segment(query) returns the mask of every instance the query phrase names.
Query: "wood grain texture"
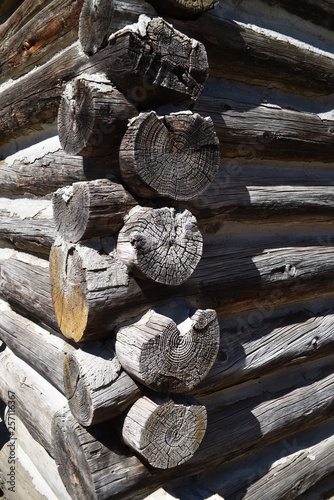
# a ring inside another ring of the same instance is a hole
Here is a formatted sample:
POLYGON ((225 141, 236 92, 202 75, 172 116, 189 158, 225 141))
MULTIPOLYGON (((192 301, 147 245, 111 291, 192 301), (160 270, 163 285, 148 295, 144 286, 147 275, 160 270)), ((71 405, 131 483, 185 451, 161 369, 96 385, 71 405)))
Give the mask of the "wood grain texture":
POLYGON ((137 203, 129 193, 124 189, 122 185, 111 181, 107 179, 99 179, 95 181, 74 183, 73 185, 57 190, 53 195, 53 215, 57 231, 63 238, 69 242, 76 242, 95 237, 106 237, 114 235, 123 225, 123 218, 137 203))
POLYGON ((211 118, 203 118, 199 115, 188 112, 174 113, 159 118, 155 112, 151 112, 142 113, 130 123, 121 143, 119 155, 122 177, 132 191, 143 197, 160 197, 171 198, 175 200, 185 200, 195 197, 201 192, 212 182, 219 167, 219 143, 211 118))
POLYGON ((137 115, 136 108, 128 102, 125 98, 103 74, 97 75, 82 75, 66 85, 60 104, 58 114, 58 128, 60 144, 68 154, 84 156, 103 156, 118 148, 127 126, 128 120, 137 115))
POLYGON ((333 30, 334 24, 334 6, 331 0, 297 0, 292 3, 287 0, 262 0, 271 6, 273 5, 277 5, 284 8, 290 13, 307 20, 317 25, 323 26, 329 30, 333 30))
POLYGON ((220 332, 215 310, 199 310, 191 311, 179 305, 173 307, 163 309, 151 310, 137 321, 129 325, 121 327, 116 330, 116 343, 115 347, 118 358, 124 369, 132 376, 145 385, 158 392, 169 393, 189 392, 205 378, 214 362, 218 352, 220 332))
POLYGON ((126 444, 132 448, 152 466, 161 469, 168 469, 178 466, 187 461, 194 455, 205 434, 207 422, 206 408, 195 401, 189 400, 181 396, 177 399, 153 397, 144 396, 136 401, 126 413, 122 429, 122 437, 126 444))
POLYGON ((168 14, 173 17, 189 18, 197 16, 206 11, 214 8, 215 2, 211 0, 166 0, 163 4, 157 0, 151 0, 151 3, 154 5, 158 12, 163 12, 168 14))
POLYGON ((73 415, 82 426, 90 426, 117 417, 141 396, 141 389, 123 370, 113 350, 100 342, 92 342, 69 354, 64 361, 64 384, 69 406, 73 415))
POLYGON ((118 236, 117 243, 117 253, 132 272, 141 278, 145 278, 161 284, 176 286, 186 281, 194 271, 202 256, 203 238, 197 227, 196 218, 187 210, 180 210, 166 207, 158 209, 138 206, 132 209, 124 220, 124 225, 118 236))

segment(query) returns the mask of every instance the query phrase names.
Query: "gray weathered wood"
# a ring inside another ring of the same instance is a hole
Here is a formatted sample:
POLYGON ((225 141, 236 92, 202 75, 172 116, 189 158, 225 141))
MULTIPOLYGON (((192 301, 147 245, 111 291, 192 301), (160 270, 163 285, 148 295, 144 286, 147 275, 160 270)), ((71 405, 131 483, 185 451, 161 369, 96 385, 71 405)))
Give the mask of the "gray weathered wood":
POLYGON ((219 142, 211 119, 190 112, 174 113, 159 118, 155 112, 151 111, 140 115, 131 121, 120 146, 120 167, 123 178, 131 190, 143 197, 163 197, 181 200, 193 198, 203 191, 213 180, 219 168, 219 142))
POLYGON ((62 393, 65 395, 63 371, 63 364, 66 355, 74 349, 68 342, 51 332, 12 310, 6 302, 0 300, 0 337, 16 356, 20 358, 28 364, 62 393))
POLYGON ((178 466, 187 461, 193 456, 200 444, 206 432, 207 418, 205 406, 199 404, 195 401, 180 396, 174 400, 170 398, 163 398, 155 396, 144 396, 136 401, 127 412, 122 428, 122 437, 126 444, 132 448, 152 466, 161 469, 168 469, 178 466))
POLYGON ((190 18, 199 15, 204 12, 213 8, 214 8, 215 2, 212 0, 167 0, 162 3, 157 0, 151 0, 151 3, 154 5, 158 12, 163 12, 168 14, 173 17, 179 17, 190 18))
POLYGON ((162 284, 177 286, 186 281, 194 271, 202 256, 203 238, 197 227, 197 220, 189 211, 165 207, 158 209, 137 206, 133 208, 124 220, 124 225, 118 236, 117 245, 117 251, 119 256, 133 272, 141 278, 146 278, 162 284))
MULTIPOLYGON (((307 20, 313 23, 324 27, 332 31, 334 27, 334 3, 330 0, 295 0, 293 3, 288 0, 274 0, 274 4, 282 7, 290 13, 307 20)), ((270 5, 273 5, 273 0, 263 0, 270 5)))
POLYGON ((178 393, 190 391, 205 378, 213 364, 218 352, 220 332, 215 310, 200 310, 192 311, 182 306, 176 305, 167 309, 151 310, 137 321, 129 325, 118 328, 116 332, 116 352, 122 366, 130 375, 155 391, 166 393, 178 393))
POLYGON ((124 372, 113 350, 100 342, 94 342, 70 353, 64 361, 64 384, 69 406, 73 415, 82 426, 90 426, 118 416, 129 406, 141 396, 141 391, 137 384, 124 372))
POLYGON ((76 242, 98 236, 105 237, 114 235, 123 225, 123 219, 127 212, 137 204, 131 195, 124 189, 122 185, 111 181, 107 179, 99 179, 95 181, 74 183, 73 185, 62 188, 56 191, 53 196, 53 215, 57 232, 66 240, 70 242, 76 242))
POLYGON ((87 74, 79 77, 66 85, 60 104, 58 114, 58 128, 60 143, 64 150, 69 154, 85 156, 103 156, 118 148, 127 126, 128 120, 137 115, 136 107, 128 102, 125 98, 103 74, 87 74))
POLYGON ((68 492, 73 500, 80 500, 87 497, 88 491, 92 499, 106 499, 126 497, 130 491, 135 492, 139 484, 149 480, 150 472, 136 457, 130 454, 128 449, 120 443, 110 422, 102 423, 90 428, 84 429, 74 418, 69 410, 64 409, 56 414, 52 422, 53 449, 58 471, 68 492), (98 465, 96 461, 96 453, 98 449, 98 465))

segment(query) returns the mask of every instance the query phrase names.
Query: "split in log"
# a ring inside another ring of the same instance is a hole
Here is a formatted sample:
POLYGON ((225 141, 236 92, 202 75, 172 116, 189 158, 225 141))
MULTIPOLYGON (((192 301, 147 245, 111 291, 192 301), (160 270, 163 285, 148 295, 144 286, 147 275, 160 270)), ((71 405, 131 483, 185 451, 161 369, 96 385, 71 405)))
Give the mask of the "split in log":
POLYGON ((147 197, 164 197, 176 200, 185 200, 193 198, 203 191, 213 180, 219 168, 219 142, 211 119, 189 112, 174 113, 163 117, 158 117, 155 111, 140 114, 140 115, 132 120, 123 138, 120 148, 120 167, 123 178, 131 190, 140 196, 147 197))
POLYGON ((107 75, 124 94, 131 101, 135 102, 138 107, 175 102, 188 100, 192 102, 196 101, 208 76, 209 68, 204 45, 193 39, 188 37, 161 18, 150 18, 142 14, 137 23, 128 26, 110 36, 109 41, 110 51, 109 64, 106 70, 107 75))
POLYGON ((102 423, 88 429, 81 426, 74 418, 69 410, 64 409, 54 416, 52 425, 53 443, 53 450, 59 474, 68 492, 73 500, 81 500, 87 497, 87 492, 96 500, 116 498, 132 490, 135 491, 141 483, 150 480, 150 473, 142 463, 134 456, 130 454, 128 449, 120 443, 110 422, 102 423), (98 451, 98 465, 96 461, 98 451))
POLYGON ((52 457, 53 455, 53 450, 51 442, 51 422, 54 414, 62 408, 66 403, 66 398, 60 393, 40 375, 23 361, 12 353, 7 346, 0 354, 0 397, 9 407, 12 411, 14 410, 28 429, 34 439, 44 447, 52 457))
POLYGON ((111 181, 107 179, 100 179, 89 182, 79 182, 67 187, 57 190, 53 196, 53 214, 56 228, 60 236, 69 242, 76 242, 98 236, 105 237, 114 235, 123 225, 123 219, 126 213, 137 204, 129 193, 125 191, 122 185, 111 181))
POLYGON ((175 286, 179 285, 188 279, 194 271, 202 256, 203 242, 202 236, 197 227, 197 222, 194 216, 187 210, 180 210, 165 207, 158 209, 147 208, 138 206, 132 209, 129 214, 124 220, 124 226, 118 235, 117 250, 120 257, 134 273, 140 277, 149 279, 162 284, 175 286))
POLYGON ((128 119, 132 118, 137 115, 136 108, 128 102, 125 98, 103 74, 88 75, 82 76, 67 84, 60 103, 58 114, 58 127, 60 143, 66 153, 73 155, 88 156, 101 156, 108 154, 119 147, 121 140, 126 130, 128 119))
POLYGON ((51 200, 23 199, 14 198, 16 199, 0 198, 0 239, 24 251, 39 253, 48 254, 55 237, 55 230, 52 218, 51 200))
MULTIPOLYGON (((0 49, 0 83, 12 78, 16 78, 28 72, 36 66, 36 64, 40 65, 51 58, 54 54, 75 41, 78 35, 79 16, 83 4, 83 0, 54 0, 45 5, 39 5, 43 7, 38 13, 35 5, 34 17, 29 18, 29 11, 25 11, 27 21, 13 34, 8 34, 2 38, 2 43, 0 49)), ((19 11, 18 15, 19 19, 22 14, 19 11)), ((13 18, 17 17, 15 12, 13 18)))
POLYGON ((64 383, 69 406, 73 415, 82 426, 90 426, 118 416, 129 406, 141 396, 141 391, 138 386, 123 370, 114 352, 101 342, 90 343, 78 350, 71 352, 64 361, 64 383))
POLYGON ((0 337, 16 356, 22 359, 62 393, 65 396, 63 370, 63 365, 66 355, 74 349, 71 345, 58 335, 49 331, 12 310, 6 302, 0 300, 0 337))
POLYGON ((215 4, 215 0, 165 0, 163 3, 158 0, 150 0, 159 13, 159 11, 169 14, 174 17, 188 18, 197 16, 206 11, 214 8, 215 4))
POLYGON ((168 469, 178 466, 192 458, 206 433, 207 417, 205 406, 199 404, 193 400, 188 400, 184 397, 176 399, 144 396, 136 401, 127 413, 122 428, 122 437, 125 443, 133 449, 153 467, 161 469, 168 469))
POLYGON ((148 387, 156 391, 166 393, 177 393, 188 392, 206 377, 217 356, 220 338, 220 331, 215 310, 197 310, 193 312, 183 306, 177 306, 166 309, 151 310, 136 322, 117 329, 116 345, 115 349, 119 360, 125 370, 132 376, 148 387))

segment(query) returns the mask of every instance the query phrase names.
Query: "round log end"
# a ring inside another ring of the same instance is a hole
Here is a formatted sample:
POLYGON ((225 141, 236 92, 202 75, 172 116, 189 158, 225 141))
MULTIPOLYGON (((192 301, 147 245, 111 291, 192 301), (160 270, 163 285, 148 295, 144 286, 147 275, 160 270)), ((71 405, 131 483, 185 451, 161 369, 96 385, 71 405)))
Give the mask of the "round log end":
POLYGON ((79 182, 69 186, 58 189, 53 195, 52 204, 53 202, 53 216, 56 229, 61 236, 66 240, 70 242, 78 242, 83 238, 87 228, 89 217, 90 196, 88 187, 86 182, 79 182))
POLYGON ((79 31, 78 36, 83 52, 90 56, 92 55, 102 48, 107 44, 107 39, 110 33, 114 12, 113 0, 85 0, 81 10, 79 21, 79 31))
POLYGON ((218 353, 220 338, 220 330, 215 310, 198 310, 191 316, 186 308, 179 323, 164 314, 151 311, 134 324, 120 328, 117 333, 116 350, 119 359, 124 369, 143 384, 157 392, 168 393, 179 393, 188 392, 198 385, 207 375, 215 360, 218 353))
POLYGON ((179 201, 192 199, 201 193, 213 180, 218 170, 220 162, 219 142, 211 118, 204 118, 197 114, 186 112, 171 114, 160 119, 153 110, 152 112, 144 113, 132 120, 122 140, 119 154, 121 171, 124 179, 133 191, 143 197, 164 197, 179 201))
POLYGON ((138 277, 149 279, 158 283, 176 286, 186 281, 194 271, 202 256, 203 244, 202 236, 198 228, 196 219, 188 210, 163 207, 159 209, 136 207, 130 211, 118 238, 117 250, 120 257, 138 277))
POLYGON ((162 400, 157 398, 153 399, 143 396, 130 409, 125 418, 122 430, 122 436, 125 443, 129 446, 152 466, 161 469, 168 469, 178 466, 187 461, 193 456, 205 435, 207 424, 207 414, 205 406, 201 405, 194 401, 183 398, 162 400))

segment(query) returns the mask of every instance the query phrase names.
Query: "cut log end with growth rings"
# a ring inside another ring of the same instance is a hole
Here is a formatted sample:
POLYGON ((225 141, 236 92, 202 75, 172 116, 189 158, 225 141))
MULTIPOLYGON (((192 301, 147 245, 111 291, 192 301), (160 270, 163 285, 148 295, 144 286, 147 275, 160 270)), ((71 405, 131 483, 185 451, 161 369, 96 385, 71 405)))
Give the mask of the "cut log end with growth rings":
POLYGON ((181 397, 177 399, 149 397, 145 396, 134 403, 126 415, 122 430, 123 441, 151 465, 156 468, 165 469, 173 468, 186 462, 193 456, 205 435, 207 423, 207 415, 205 406, 199 404, 195 401, 181 397))
POLYGON ((123 326, 117 331, 116 350, 118 358, 126 371, 135 378, 148 387, 158 392, 169 393, 178 393, 190 391, 207 375, 215 360, 218 352, 220 337, 220 330, 215 310, 196 310, 193 314, 185 307, 179 306, 162 309, 152 310, 147 313, 139 320, 127 326, 123 326))
POLYGON ((135 107, 127 101, 125 97, 113 86, 105 76, 97 75, 84 75, 67 84, 59 106, 58 117, 58 129, 60 143, 66 153, 73 155, 90 156, 98 156, 109 154, 118 147, 127 125, 128 120, 137 114, 135 107))
POLYGON ((186 281, 194 271, 202 256, 203 244, 202 236, 198 228, 196 219, 188 210, 163 207, 158 209, 135 207, 125 219, 125 224, 118 236, 117 251, 121 258, 138 277, 149 279, 158 283, 177 286, 186 281))
POLYGON ((107 45, 107 38, 111 31, 111 27, 114 13, 114 4, 113 0, 85 0, 80 14, 79 23, 79 32, 78 34, 82 49, 87 55, 91 55, 95 53, 106 45, 107 45))
POLYGON ((132 120, 123 138, 120 149, 120 165, 123 178, 134 192, 143 197, 164 197, 176 200, 187 200, 195 197, 203 191, 213 180, 218 170, 220 162, 219 142, 211 118, 204 118, 199 115, 188 112, 176 113, 160 117, 153 111, 140 115, 132 120))

